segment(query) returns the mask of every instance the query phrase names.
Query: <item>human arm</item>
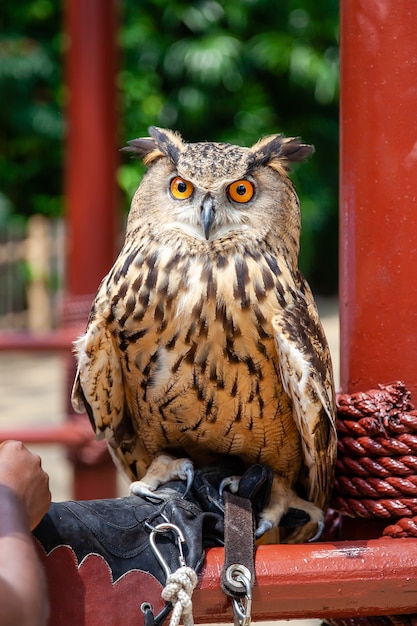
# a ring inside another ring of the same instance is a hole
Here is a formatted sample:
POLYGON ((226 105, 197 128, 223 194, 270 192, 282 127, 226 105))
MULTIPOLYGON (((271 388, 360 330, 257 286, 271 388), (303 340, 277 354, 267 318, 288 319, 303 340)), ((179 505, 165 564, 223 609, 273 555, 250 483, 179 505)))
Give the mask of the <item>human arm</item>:
POLYGON ((45 578, 30 532, 40 521, 50 506, 50 495, 47 474, 42 470, 40 458, 26 449, 20 442, 7 441, 0 444, 0 626, 43 626, 46 622, 48 613, 45 578))

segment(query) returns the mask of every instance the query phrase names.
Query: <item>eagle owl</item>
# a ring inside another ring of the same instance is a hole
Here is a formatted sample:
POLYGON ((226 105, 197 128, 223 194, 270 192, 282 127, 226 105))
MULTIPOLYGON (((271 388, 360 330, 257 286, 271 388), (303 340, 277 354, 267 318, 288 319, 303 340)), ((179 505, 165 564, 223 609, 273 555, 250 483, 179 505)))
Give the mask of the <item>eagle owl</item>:
POLYGON ((315 150, 298 138, 266 137, 250 148, 222 143, 187 143, 174 131, 151 127, 149 137, 132 140, 126 150, 143 159, 148 169, 132 200, 124 246, 111 270, 101 283, 91 309, 86 332, 76 343, 78 367, 72 398, 75 411, 87 410, 97 436, 106 438, 111 454, 133 482, 132 492, 146 494, 173 477, 189 478, 193 468, 233 454, 246 466, 259 462, 269 465, 275 473, 269 506, 262 512, 261 531, 277 525, 290 507, 304 510, 310 521, 294 535, 297 542, 315 533, 327 505, 332 484, 336 448, 334 389, 329 351, 310 288, 297 268, 300 228, 299 200, 287 174, 293 162, 301 161, 315 150))

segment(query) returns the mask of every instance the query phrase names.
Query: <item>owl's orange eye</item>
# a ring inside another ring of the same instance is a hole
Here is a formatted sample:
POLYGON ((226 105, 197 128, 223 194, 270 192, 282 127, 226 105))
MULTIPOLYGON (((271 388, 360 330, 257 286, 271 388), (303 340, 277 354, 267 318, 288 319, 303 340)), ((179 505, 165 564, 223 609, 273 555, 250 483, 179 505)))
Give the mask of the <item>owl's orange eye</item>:
POLYGON ((171 182, 170 186, 170 190, 172 195, 175 199, 181 200, 189 198, 192 194, 194 190, 193 184, 189 182, 180 177, 175 177, 171 182))
POLYGON ((231 184, 228 188, 228 193, 231 199, 236 202, 241 203, 245 203, 251 200, 254 194, 254 187, 250 181, 241 179, 231 184))

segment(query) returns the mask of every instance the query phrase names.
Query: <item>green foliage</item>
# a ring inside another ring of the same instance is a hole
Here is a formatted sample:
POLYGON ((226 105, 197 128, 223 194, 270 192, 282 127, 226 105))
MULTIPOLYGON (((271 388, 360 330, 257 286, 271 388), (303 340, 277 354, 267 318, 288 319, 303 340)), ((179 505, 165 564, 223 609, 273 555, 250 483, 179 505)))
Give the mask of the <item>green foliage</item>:
POLYGON ((3 3, 0 19, 0 90, 1 96, 0 119, 0 224, 6 220, 10 214, 30 215, 36 213, 57 215, 61 212, 62 182, 62 143, 64 124, 61 108, 63 91, 61 73, 62 34, 60 30, 61 16, 54 0, 32 0, 24 2, 3 3))
MULTIPOLYGON (((178 129, 186 140, 218 140, 250 145, 263 135, 278 132, 300 136, 317 147, 314 157, 295 171, 293 176, 301 199, 303 224, 301 266, 313 285, 322 292, 334 291, 337 281, 337 147, 338 125, 338 0, 200 0, 192 2, 182 0, 123 0, 119 35, 121 54, 118 82, 121 102, 121 125, 123 141, 147 134, 149 124, 178 129)), ((28 0, 4 6, 0 23, 0 89, 2 94, 1 123, 0 179, 5 181, 0 194, 0 221, 2 210, 28 214, 39 212, 55 215, 61 209, 62 145, 64 126, 61 108, 64 92, 60 73, 62 44, 60 3, 53 0, 28 0)), ((118 181, 125 194, 126 207, 140 177, 141 165, 124 159, 118 173, 118 181)))

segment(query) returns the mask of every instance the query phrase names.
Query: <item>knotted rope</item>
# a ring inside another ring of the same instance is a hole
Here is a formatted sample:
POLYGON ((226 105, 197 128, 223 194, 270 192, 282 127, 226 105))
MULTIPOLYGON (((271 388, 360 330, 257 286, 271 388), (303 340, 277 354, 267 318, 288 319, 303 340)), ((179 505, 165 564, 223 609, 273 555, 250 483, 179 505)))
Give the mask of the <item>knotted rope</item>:
MULTIPOLYGON (((337 427, 339 436, 336 476, 332 506, 336 511, 355 517, 387 519, 393 522, 383 530, 383 536, 400 537, 417 537, 417 412, 410 400, 410 393, 402 382, 395 382, 364 393, 339 394, 337 427)), ((417 626, 417 615, 402 616, 364 617, 325 620, 327 624, 334 626, 417 626)))
POLYGON ((402 382, 398 382, 387 385, 379 385, 377 389, 362 393, 339 395, 337 428, 339 433, 338 456, 333 503, 333 508, 346 515, 370 518, 374 517, 386 519, 399 518, 395 523, 386 527, 383 534, 396 537, 405 536, 417 536, 417 413, 410 401, 410 393, 402 382))
POLYGON ((192 595, 198 579, 195 571, 191 568, 187 566, 182 566, 168 576, 166 584, 162 592, 162 598, 173 605, 173 608, 170 620, 170 626, 178 626, 182 616, 184 626, 194 626, 194 621, 192 613, 192 595))
POLYGON ((411 616, 400 616, 394 616, 362 617, 348 618, 333 620, 326 620, 325 624, 328 624, 332 626, 417 626, 417 620, 411 616))

